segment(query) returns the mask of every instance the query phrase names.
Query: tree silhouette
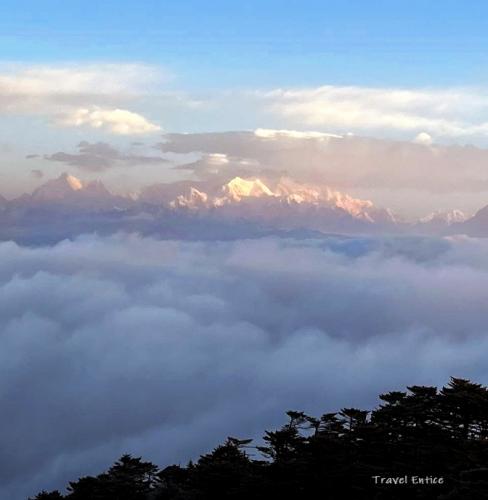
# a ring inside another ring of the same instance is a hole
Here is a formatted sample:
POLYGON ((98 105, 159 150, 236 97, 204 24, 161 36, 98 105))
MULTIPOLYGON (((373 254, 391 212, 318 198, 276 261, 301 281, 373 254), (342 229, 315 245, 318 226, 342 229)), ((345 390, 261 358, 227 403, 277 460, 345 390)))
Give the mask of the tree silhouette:
POLYGON ((107 472, 95 477, 84 477, 75 482, 70 482, 68 489, 69 493, 67 497, 73 500, 101 499, 112 500, 145 500, 156 489, 160 482, 158 474, 159 470, 157 466, 149 462, 144 462, 139 458, 134 458, 130 455, 123 455, 107 472))
POLYGON ((379 395, 380 405, 370 412, 356 408, 344 408, 338 412, 323 414, 319 419, 296 410, 287 412, 288 421, 279 429, 265 432, 262 445, 253 448, 263 456, 254 459, 245 451, 252 447, 251 440, 229 437, 223 444, 184 467, 172 465, 160 470, 153 464, 125 454, 106 472, 94 477, 84 477, 70 483, 64 496, 57 491, 39 493, 35 500, 242 500, 326 498, 331 500, 347 498, 382 500, 432 499, 445 500, 488 499, 488 391, 484 386, 459 378, 452 378, 440 391, 431 386, 409 386, 406 391, 393 391, 379 395), (405 484, 395 486, 379 483, 376 478, 408 477, 405 484), (421 478, 423 483, 415 482, 413 478, 421 478))
POLYGON ((58 490, 56 490, 51 492, 43 491, 41 492, 37 495, 31 500, 61 500, 64 498, 58 490))

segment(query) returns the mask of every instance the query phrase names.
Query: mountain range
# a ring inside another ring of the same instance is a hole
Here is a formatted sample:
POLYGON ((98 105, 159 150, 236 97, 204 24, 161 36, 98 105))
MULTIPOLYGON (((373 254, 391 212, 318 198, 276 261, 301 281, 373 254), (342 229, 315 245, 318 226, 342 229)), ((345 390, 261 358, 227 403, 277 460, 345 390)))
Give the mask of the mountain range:
POLYGON ((268 179, 235 177, 223 183, 212 181, 184 181, 150 185, 134 195, 124 196, 112 193, 99 181, 85 182, 65 172, 56 179, 49 180, 32 192, 9 201, 0 196, 0 239, 23 239, 41 241, 52 233, 55 240, 86 232, 108 232, 127 230, 168 237, 201 237, 206 228, 216 238, 225 238, 232 234, 239 235, 239 228, 248 236, 294 231, 333 232, 346 234, 363 233, 412 233, 441 235, 464 234, 475 236, 488 236, 488 205, 471 217, 466 217, 461 211, 435 212, 414 222, 405 222, 388 209, 375 206, 372 201, 357 198, 325 186, 316 186, 300 183, 290 178, 268 179))

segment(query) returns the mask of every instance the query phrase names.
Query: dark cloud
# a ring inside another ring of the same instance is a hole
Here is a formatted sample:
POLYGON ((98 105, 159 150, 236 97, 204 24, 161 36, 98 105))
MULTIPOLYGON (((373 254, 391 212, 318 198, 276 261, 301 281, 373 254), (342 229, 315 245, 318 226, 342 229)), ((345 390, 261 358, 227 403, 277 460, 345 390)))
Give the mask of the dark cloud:
POLYGON ((60 487, 68 478, 100 471, 122 452, 141 454, 159 463, 184 462, 230 435, 250 437, 282 422, 282 413, 289 408, 317 413, 346 405, 371 406, 378 392, 417 383, 443 384, 449 375, 470 377, 488 383, 486 358, 488 241, 465 239, 374 239, 334 238, 300 241, 275 238, 226 242, 174 242, 119 235, 111 237, 86 236, 51 247, 27 248, 8 242, 0 244, 0 393, 2 412, 0 416, 0 498, 20 499, 42 488, 60 487))
POLYGON ((42 157, 38 154, 29 154, 24 158, 29 159, 36 159, 42 157))
POLYGON ((91 143, 83 141, 78 144, 78 153, 73 153, 59 152, 48 155, 44 155, 44 159, 51 161, 63 163, 86 171, 99 172, 118 166, 133 166, 152 163, 165 163, 168 161, 160 156, 138 154, 134 154, 130 152, 123 152, 104 142, 91 143))

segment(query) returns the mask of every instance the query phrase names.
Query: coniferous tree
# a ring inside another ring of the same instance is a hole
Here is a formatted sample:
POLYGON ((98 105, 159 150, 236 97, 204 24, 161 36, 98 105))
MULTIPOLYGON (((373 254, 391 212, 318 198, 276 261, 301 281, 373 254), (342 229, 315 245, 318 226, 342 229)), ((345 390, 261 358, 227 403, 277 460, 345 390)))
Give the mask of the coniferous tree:
POLYGON ((438 391, 434 386, 409 386, 406 391, 393 391, 380 395, 380 405, 371 412, 355 408, 345 408, 337 413, 325 413, 319 419, 296 410, 287 412, 288 422, 277 430, 265 432, 262 445, 255 448, 263 457, 251 458, 246 450, 252 446, 251 440, 229 437, 226 442, 185 467, 173 465, 160 470, 153 464, 125 454, 106 472, 94 477, 84 477, 69 484, 68 492, 64 497, 57 491, 39 493, 35 500, 261 500, 278 497, 283 500, 321 497, 333 500, 349 497, 376 500, 471 500, 488 499, 488 389, 464 379, 452 378, 447 386, 438 391), (428 476, 444 479, 440 484, 416 484, 412 482, 393 488, 373 483, 373 477, 428 476))
POLYGON ((31 500, 61 500, 64 498, 58 490, 55 490, 50 492, 44 491, 40 492, 34 499, 28 499, 31 500))

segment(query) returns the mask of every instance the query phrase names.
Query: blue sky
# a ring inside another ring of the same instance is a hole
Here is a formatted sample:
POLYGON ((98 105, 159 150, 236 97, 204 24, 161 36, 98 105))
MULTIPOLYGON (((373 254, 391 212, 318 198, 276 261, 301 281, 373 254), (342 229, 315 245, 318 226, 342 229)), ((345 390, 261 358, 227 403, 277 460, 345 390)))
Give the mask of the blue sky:
POLYGON ((0 59, 30 62, 89 61, 142 61, 171 68, 180 84, 188 88, 215 88, 226 86, 319 85, 325 82, 343 85, 406 85, 421 86, 483 84, 487 81, 488 46, 487 35, 488 3, 480 1, 314 1, 276 0, 239 2, 219 1, 77 1, 21 1, 3 0, 0 7, 0 59))
MULTIPOLYGON (((107 144, 130 156, 133 142, 142 142, 149 158, 164 133, 191 133, 270 129, 315 132, 367 137, 425 147, 451 146, 464 148, 459 165, 471 164, 476 171, 471 185, 470 206, 463 191, 440 202, 431 196, 429 206, 457 204, 472 209, 487 197, 484 169, 468 148, 488 148, 488 3, 479 1, 295 1, 129 1, 32 1, 0 1, 0 183, 3 195, 14 196, 30 190, 67 169, 84 177, 101 178, 112 188, 127 191, 155 182, 170 181, 183 172, 149 162, 130 169, 76 170, 76 166, 51 159, 79 153, 79 143, 107 144)), ((388 166, 392 161, 382 160, 379 177, 390 177, 389 185, 380 189, 370 177, 364 181, 372 190, 357 194, 390 204, 397 199, 388 166)), ((430 176, 439 176, 439 185, 445 185, 443 166, 430 176)), ((209 153, 220 154, 225 146, 217 144, 209 153)), ((253 158, 254 151, 241 151, 243 158, 253 158)), ((411 206, 411 191, 405 191, 406 204, 411 206)), ((396 188, 405 189, 398 177, 396 188)), ((448 167, 456 174, 457 163, 448 167)))

